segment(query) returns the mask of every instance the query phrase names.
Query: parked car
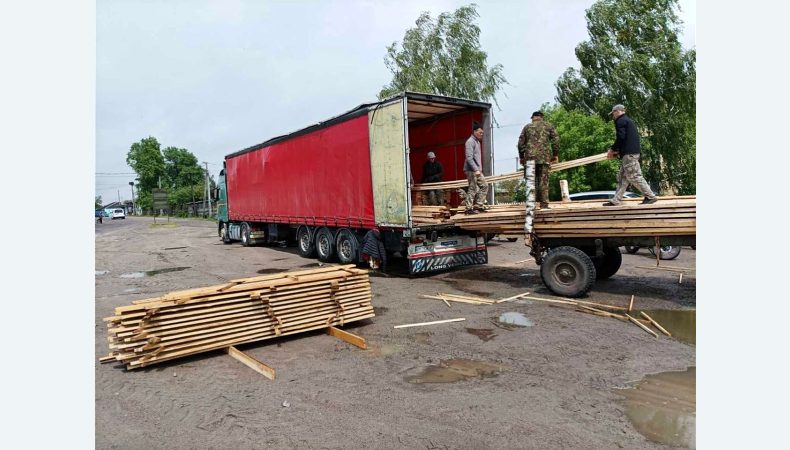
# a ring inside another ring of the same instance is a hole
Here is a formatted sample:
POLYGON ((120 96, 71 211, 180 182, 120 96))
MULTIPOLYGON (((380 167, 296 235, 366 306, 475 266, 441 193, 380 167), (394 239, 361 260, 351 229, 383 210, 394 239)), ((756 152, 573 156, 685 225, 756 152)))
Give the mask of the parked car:
MULTIPOLYGON (((574 201, 585 200, 608 200, 614 197, 615 191, 590 191, 586 192, 583 192, 571 194, 569 196, 570 200, 574 201)), ((625 198, 637 198, 641 197, 640 195, 629 191, 627 191, 624 195, 625 198)))
POLYGON ((126 217, 125 210, 121 208, 117 208, 112 210, 111 218, 112 220, 119 219, 125 219, 126 217))

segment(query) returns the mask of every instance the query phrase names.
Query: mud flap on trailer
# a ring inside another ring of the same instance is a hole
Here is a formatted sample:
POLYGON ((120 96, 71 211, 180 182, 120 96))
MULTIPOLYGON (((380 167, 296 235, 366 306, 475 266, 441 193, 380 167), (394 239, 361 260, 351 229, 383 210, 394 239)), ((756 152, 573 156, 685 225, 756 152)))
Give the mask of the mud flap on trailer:
POLYGON ((409 274, 417 274, 438 271, 466 265, 487 264, 487 249, 483 238, 478 238, 462 236, 447 238, 442 238, 433 243, 425 242, 418 244, 410 244, 408 249, 409 274))

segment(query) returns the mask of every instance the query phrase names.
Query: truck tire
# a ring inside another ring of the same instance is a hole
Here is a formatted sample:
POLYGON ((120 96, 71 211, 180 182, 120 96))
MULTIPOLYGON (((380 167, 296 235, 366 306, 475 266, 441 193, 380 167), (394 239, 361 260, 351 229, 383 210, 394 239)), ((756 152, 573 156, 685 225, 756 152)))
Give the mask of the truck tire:
POLYGON ((310 227, 302 225, 297 229, 297 243, 299 255, 305 258, 311 258, 315 256, 315 250, 314 231, 310 227))
POLYGON ((251 244, 250 231, 250 226, 245 222, 243 222, 241 226, 241 239, 242 245, 245 247, 249 247, 251 244))
MULTIPOLYGON (((681 251, 681 246, 661 246, 661 250, 660 257, 661 260, 670 260, 674 259, 678 257, 681 251)), ((655 250, 652 246, 647 248, 651 254, 651 255, 655 256, 655 250)))
POLYGON ((622 256, 619 247, 605 247, 603 249, 604 255, 599 258, 595 258, 596 276, 598 280, 606 279, 614 275, 619 269, 622 263, 622 256))
POLYGON ((562 246, 550 250, 544 258, 540 268, 541 278, 544 284, 555 294, 568 297, 580 297, 586 294, 592 287, 596 279, 596 270, 592 259, 584 252, 578 248, 567 246, 562 246))
POLYGON ((336 252, 335 238, 327 227, 322 227, 316 232, 315 243, 315 248, 319 261, 325 262, 329 262, 333 260, 336 252))
POLYGON ((358 250, 359 248, 359 243, 353 232, 345 228, 338 231, 336 239, 336 250, 339 262, 343 264, 354 264, 358 262, 359 258, 358 250))
POLYGON ((625 249, 628 254, 636 254, 639 250, 640 247, 636 246, 625 246, 625 249))

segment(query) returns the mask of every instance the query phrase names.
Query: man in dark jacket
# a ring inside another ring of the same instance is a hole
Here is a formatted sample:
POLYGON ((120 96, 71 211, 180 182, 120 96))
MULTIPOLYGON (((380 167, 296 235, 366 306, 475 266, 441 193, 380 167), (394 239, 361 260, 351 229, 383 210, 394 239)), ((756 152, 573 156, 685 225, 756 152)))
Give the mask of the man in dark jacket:
POLYGON ((617 177, 618 184, 614 197, 602 205, 607 206, 616 206, 620 205, 623 197, 630 184, 641 191, 645 198, 641 204, 652 204, 658 201, 657 197, 652 191, 642 174, 639 160, 641 151, 638 131, 634 123, 625 113, 625 106, 618 104, 613 107, 611 114, 615 120, 616 136, 615 142, 608 150, 608 158, 612 159, 617 155, 621 160, 621 167, 617 177))
MULTIPOLYGON (((441 182, 443 178, 443 168, 440 162, 437 161, 434 152, 428 152, 427 156, 428 160, 424 163, 423 172, 422 183, 430 183, 441 182)), ((443 192, 441 189, 427 191, 427 205, 441 205, 444 203, 443 198, 443 192)))

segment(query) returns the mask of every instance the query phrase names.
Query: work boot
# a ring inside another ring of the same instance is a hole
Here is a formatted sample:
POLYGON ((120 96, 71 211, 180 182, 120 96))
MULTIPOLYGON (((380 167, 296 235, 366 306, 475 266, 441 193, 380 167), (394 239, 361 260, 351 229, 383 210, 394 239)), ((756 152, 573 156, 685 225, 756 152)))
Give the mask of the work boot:
POLYGON ((620 203, 614 203, 610 201, 603 203, 602 206, 620 206, 620 203))
POLYGON ((486 206, 482 205, 478 205, 474 207, 474 209, 480 212, 484 212, 488 211, 488 208, 486 206))
POLYGON ((550 206, 548 202, 540 202, 539 207, 540 205, 540 209, 550 209, 550 206))
POLYGON ((468 210, 465 210, 464 214, 469 215, 478 214, 480 213, 476 210, 472 209, 468 210))
POLYGON ((658 200, 657 196, 652 198, 646 198, 640 203, 643 204, 653 204, 657 202, 658 200))

